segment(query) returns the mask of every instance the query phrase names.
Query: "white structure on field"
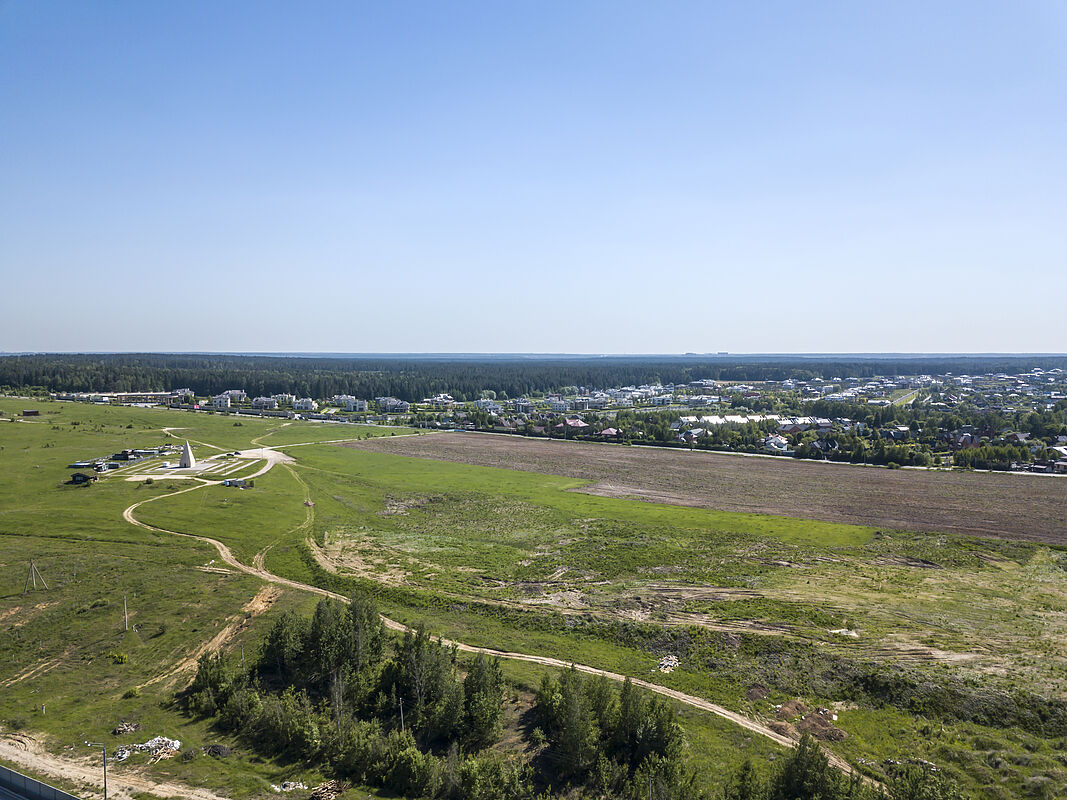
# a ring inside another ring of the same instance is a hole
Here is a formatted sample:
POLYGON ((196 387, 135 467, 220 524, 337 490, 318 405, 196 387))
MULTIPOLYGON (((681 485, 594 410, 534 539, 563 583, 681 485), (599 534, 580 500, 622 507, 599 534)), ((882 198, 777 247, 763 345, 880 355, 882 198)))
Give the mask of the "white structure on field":
POLYGON ((197 465, 190 445, 186 440, 179 463, 179 468, 193 468, 197 465))

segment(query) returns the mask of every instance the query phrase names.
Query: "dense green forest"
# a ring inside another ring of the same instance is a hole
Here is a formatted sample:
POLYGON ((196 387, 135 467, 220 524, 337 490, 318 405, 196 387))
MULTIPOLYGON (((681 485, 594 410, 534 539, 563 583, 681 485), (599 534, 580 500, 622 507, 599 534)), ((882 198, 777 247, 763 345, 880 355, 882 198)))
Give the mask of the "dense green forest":
POLYGON ((0 357, 0 387, 20 391, 161 391, 187 387, 204 396, 239 387, 254 396, 286 392, 319 398, 345 393, 364 398, 392 396, 411 401, 447 391, 460 401, 477 398, 482 390, 494 390, 501 399, 552 392, 566 386, 605 387, 657 383, 685 383, 700 379, 743 381, 827 378, 838 376, 870 377, 876 375, 1005 372, 1020 372, 1035 366, 1067 368, 1067 356, 920 357, 905 358, 725 356, 487 357, 299 357, 150 354, 37 354, 0 357))

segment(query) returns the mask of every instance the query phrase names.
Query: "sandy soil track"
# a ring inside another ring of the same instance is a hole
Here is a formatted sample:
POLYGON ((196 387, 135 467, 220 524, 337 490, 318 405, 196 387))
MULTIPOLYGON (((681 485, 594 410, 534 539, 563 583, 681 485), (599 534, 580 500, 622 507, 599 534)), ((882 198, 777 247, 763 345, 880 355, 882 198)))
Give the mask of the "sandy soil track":
MULTIPOLYGON (((83 786, 99 787, 102 770, 97 750, 94 755, 82 757, 56 755, 48 752, 38 740, 25 734, 16 733, 0 736, 0 758, 18 768, 24 769, 35 774, 45 775, 83 786)), ((108 770, 108 797, 129 800, 138 794, 148 793, 164 798, 185 798, 189 800, 227 800, 211 791, 177 783, 163 782, 128 771, 115 772, 108 770)), ((87 797, 96 796, 83 790, 80 794, 87 797)))
POLYGON ((908 530, 971 534, 1067 545, 1067 521, 1063 510, 1067 495, 1067 480, 1056 476, 886 469, 778 458, 746 457, 734 454, 537 439, 506 435, 463 433, 443 433, 416 437, 387 437, 344 443, 344 447, 409 456, 565 476, 594 482, 582 490, 592 494, 731 511, 779 515, 908 530))

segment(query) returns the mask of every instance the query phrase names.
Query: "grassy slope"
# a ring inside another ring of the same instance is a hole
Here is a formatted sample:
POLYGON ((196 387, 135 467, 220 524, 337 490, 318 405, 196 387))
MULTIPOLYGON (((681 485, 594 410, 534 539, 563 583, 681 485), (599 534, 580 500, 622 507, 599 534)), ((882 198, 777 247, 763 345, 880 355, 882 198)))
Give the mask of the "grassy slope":
MULTIPOLYGON (((0 726, 25 728, 50 737, 55 747, 79 747, 84 739, 118 743, 162 734, 183 740, 188 750, 220 740, 203 721, 189 720, 167 706, 172 689, 157 683, 128 698, 123 695, 177 662, 236 615, 259 587, 259 581, 239 573, 219 574, 197 569, 217 557, 213 548, 188 540, 155 534, 127 524, 120 515, 128 504, 188 486, 188 482, 160 479, 149 486, 110 476, 89 487, 68 486, 69 462, 174 441, 161 428, 183 428, 174 434, 235 449, 252 447, 252 439, 279 429, 278 421, 242 420, 240 426, 221 416, 0 398, 0 476, 0 615, 0 685, 40 665, 56 665, 0 689, 0 726), (34 559, 50 588, 22 594, 30 558, 34 559), (138 720, 143 728, 135 736, 115 738, 109 732, 120 719, 138 720), (7 422, 25 407, 41 408, 42 417, 7 422), (131 631, 123 630, 122 595, 128 597, 131 631), (118 663, 110 654, 126 654, 126 663, 118 663)), ((290 779, 318 780, 317 772, 292 764, 266 762, 239 748, 235 758, 161 762, 150 770, 241 797, 267 792, 267 783, 290 779)), ((287 606, 310 610, 315 598, 298 592, 284 592, 274 607, 232 640, 229 647, 254 649, 273 617, 287 606)), ((272 500, 290 489, 302 501, 302 491, 291 474, 284 470, 265 476, 272 500)), ((316 440, 323 426, 293 425, 291 440, 316 440)), ((230 492, 210 500, 240 502, 246 494, 230 492)), ((219 450, 196 444, 197 456, 207 456, 219 450)), ((265 530, 277 530, 269 513, 261 519, 265 530)), ((387 435, 392 431, 375 428, 360 434, 387 435)), ((134 756, 129 767, 142 767, 143 757, 134 756)), ((208 519, 216 512, 209 503, 202 513, 208 519)))

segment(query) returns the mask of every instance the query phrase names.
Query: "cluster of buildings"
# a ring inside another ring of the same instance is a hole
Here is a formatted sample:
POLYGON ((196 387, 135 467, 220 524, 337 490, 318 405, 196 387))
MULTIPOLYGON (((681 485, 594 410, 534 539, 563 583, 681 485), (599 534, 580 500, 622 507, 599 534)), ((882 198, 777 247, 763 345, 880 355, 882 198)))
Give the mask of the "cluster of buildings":
POLYGON ((183 409, 335 421, 402 422, 428 427, 459 430, 486 429, 493 431, 615 440, 628 439, 668 444, 714 443, 729 448, 737 438, 728 432, 744 432, 746 448, 788 456, 802 443, 812 453, 833 451, 842 437, 881 440, 890 445, 950 453, 1004 442, 1029 446, 1036 457, 1050 453, 1049 471, 1059 471, 1067 456, 1067 438, 1057 441, 1048 435, 1027 443, 1027 433, 1003 428, 1004 418, 1067 408, 1067 377, 1062 369, 1033 369, 1018 374, 934 375, 810 378, 745 382, 702 379, 680 384, 660 383, 614 387, 576 387, 567 392, 499 400, 491 390, 478 400, 460 401, 444 392, 413 402, 389 396, 364 399, 341 393, 328 398, 301 397, 288 393, 251 397, 242 389, 230 389, 212 397, 197 399, 192 391, 88 394, 74 393, 56 394, 56 399, 131 404, 163 404, 183 409), (914 426, 893 424, 894 412, 881 415, 879 425, 871 427, 872 413, 895 404, 919 412, 957 412, 966 416, 988 411, 999 415, 1000 427, 977 430, 967 425, 937 432, 936 440, 931 440, 924 425, 922 443, 914 426), (814 407, 824 412, 844 411, 867 422, 843 416, 814 416, 814 407), (838 410, 830 403, 848 404, 838 410))

